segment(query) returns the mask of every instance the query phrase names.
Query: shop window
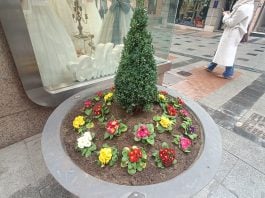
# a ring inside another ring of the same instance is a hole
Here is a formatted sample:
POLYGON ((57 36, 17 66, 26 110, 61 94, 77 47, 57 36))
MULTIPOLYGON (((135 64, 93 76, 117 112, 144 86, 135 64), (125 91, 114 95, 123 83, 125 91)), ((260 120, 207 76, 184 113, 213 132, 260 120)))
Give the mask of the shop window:
POLYGON ((196 27, 201 28, 205 27, 204 26, 207 15, 208 10, 209 8, 210 0, 179 0, 179 4, 177 9, 177 13, 175 22, 179 24, 196 27))

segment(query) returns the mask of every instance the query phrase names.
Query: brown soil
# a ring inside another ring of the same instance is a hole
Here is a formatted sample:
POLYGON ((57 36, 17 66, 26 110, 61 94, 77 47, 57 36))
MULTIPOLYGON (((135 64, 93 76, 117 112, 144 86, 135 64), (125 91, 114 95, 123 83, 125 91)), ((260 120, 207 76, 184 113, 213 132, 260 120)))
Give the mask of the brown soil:
MULTIPOLYGON (((195 118, 195 116, 190 112, 193 124, 196 128, 196 133, 198 134, 198 138, 194 140, 191 148, 191 152, 187 154, 182 151, 175 145, 171 143, 173 138, 171 134, 167 132, 161 134, 157 133, 154 146, 142 144, 133 140, 133 136, 132 129, 135 124, 142 123, 153 123, 152 119, 154 115, 161 115, 161 110, 158 105, 154 107, 152 112, 146 112, 133 116, 125 112, 121 107, 116 104, 112 104, 110 108, 112 116, 116 119, 120 119, 129 127, 127 132, 118 137, 115 137, 111 140, 105 140, 103 138, 105 131, 104 125, 96 123, 94 128, 89 131, 96 133, 94 141, 98 150, 104 142, 111 146, 115 145, 121 153, 123 147, 129 147, 134 145, 143 147, 146 151, 148 155, 147 167, 142 172, 138 172, 132 176, 127 173, 127 168, 120 168, 120 158, 116 164, 112 167, 107 166, 103 168, 100 167, 97 162, 97 155, 95 154, 87 158, 83 157, 80 153, 75 150, 76 141, 79 136, 74 130, 72 126, 72 122, 76 116, 81 114, 82 104, 78 105, 67 116, 63 122, 61 133, 65 146, 65 148, 73 162, 90 175, 108 182, 125 185, 148 185, 162 182, 173 178, 189 168, 196 159, 200 151, 202 144, 202 136, 200 124, 195 118), (153 151, 161 148, 162 142, 167 142, 171 148, 176 148, 177 162, 173 167, 161 169, 156 166, 154 161, 151 157, 153 151)), ((181 134, 181 130, 179 127, 181 121, 179 117, 173 131, 173 134, 181 134)), ((109 114, 108 119, 111 118, 109 114)))

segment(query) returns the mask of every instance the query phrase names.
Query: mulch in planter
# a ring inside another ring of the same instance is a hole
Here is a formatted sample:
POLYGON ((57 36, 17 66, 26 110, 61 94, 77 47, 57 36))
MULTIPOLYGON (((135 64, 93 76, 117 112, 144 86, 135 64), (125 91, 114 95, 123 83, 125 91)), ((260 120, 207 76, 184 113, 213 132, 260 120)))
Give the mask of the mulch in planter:
MULTIPOLYGON (((191 166, 198 156, 201 148, 203 139, 200 124, 190 110, 189 113, 196 130, 196 134, 198 134, 198 138, 192 142, 191 153, 185 153, 179 149, 177 145, 172 144, 173 137, 168 131, 161 134, 156 132, 155 145, 153 146, 149 145, 145 145, 140 142, 134 142, 133 126, 140 123, 151 123, 155 124, 152 119, 154 115, 161 115, 162 111, 159 105, 155 105, 152 112, 147 112, 139 113, 136 115, 127 114, 118 104, 114 103, 110 106, 110 114, 107 116, 109 121, 110 117, 117 119, 121 119, 123 123, 128 126, 128 132, 122 133, 120 137, 115 137, 111 140, 104 140, 105 125, 95 122, 95 127, 89 130, 95 134, 94 142, 97 146, 97 150, 100 150, 101 146, 106 143, 110 146, 116 146, 121 154, 122 148, 127 146, 130 147, 134 145, 142 147, 146 150, 148 157, 147 166, 142 172, 138 172, 134 175, 129 175, 127 172, 127 168, 121 168, 120 164, 121 156, 115 166, 109 167, 110 166, 100 167, 97 162, 98 157, 95 152, 92 156, 86 158, 80 155, 82 154, 74 149, 79 135, 73 128, 72 123, 75 117, 81 114, 81 110, 83 107, 83 103, 73 108, 71 112, 66 117, 63 122, 61 130, 61 135, 64 143, 65 149, 74 163, 78 165, 82 169, 89 174, 95 177, 108 182, 125 185, 146 185, 160 183, 172 179, 186 170, 191 166), (154 150, 159 150, 162 146, 162 142, 167 142, 170 147, 175 148, 177 163, 171 167, 162 169, 157 167, 154 160, 151 156, 154 150)), ((182 129, 179 128, 181 122, 181 118, 177 118, 177 122, 171 134, 181 134, 182 129)))

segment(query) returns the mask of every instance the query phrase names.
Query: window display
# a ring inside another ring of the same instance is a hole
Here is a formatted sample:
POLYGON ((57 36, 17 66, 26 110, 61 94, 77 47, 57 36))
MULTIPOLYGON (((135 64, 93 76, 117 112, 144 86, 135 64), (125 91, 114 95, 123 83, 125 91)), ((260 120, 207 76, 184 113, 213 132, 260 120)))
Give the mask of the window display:
MULTIPOLYGON (((107 76, 114 75, 117 70, 123 48, 123 39, 129 30, 134 8, 136 4, 136 0, 35 0, 21 0, 22 7, 35 56, 40 74, 43 86, 49 93, 58 92, 63 88, 69 88, 76 85, 81 82, 87 82, 107 76)), ((169 7, 168 1, 158 0, 153 1, 146 1, 146 5, 152 18, 149 28, 153 37, 153 42, 155 49, 157 49, 156 53, 160 58, 155 58, 159 64, 162 60, 161 57, 166 59, 169 53, 170 41, 170 31, 161 31, 160 25, 163 17, 167 19, 168 15, 166 11, 169 7)))

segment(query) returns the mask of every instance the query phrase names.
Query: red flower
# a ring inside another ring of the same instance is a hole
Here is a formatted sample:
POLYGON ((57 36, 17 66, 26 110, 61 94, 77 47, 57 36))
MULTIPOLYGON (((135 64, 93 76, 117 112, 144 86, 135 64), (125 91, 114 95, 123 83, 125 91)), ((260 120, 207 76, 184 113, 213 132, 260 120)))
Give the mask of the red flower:
POLYGON ((167 111, 170 116, 176 116, 177 112, 175 108, 171 105, 168 105, 167 107, 167 111))
POLYGON ((112 121, 110 121, 107 123, 106 128, 107 132, 111 134, 112 136, 114 134, 119 127, 119 122, 116 120, 112 121))
POLYGON ((163 148, 165 149, 160 149, 159 154, 160 160, 161 158, 162 164, 166 167, 168 167, 172 165, 175 159, 176 155, 176 153, 174 149, 168 148, 163 148))
POLYGON ((93 112, 95 116, 97 116, 101 114, 102 106, 100 104, 96 104, 93 108, 93 112))
POLYGON ((183 99, 179 97, 177 98, 178 100, 178 104, 180 105, 184 105, 185 103, 183 99))
POLYGON ((92 105, 92 101, 88 100, 87 99, 84 103, 84 104, 86 108, 90 108, 92 105))
POLYGON ((103 97, 103 93, 104 92, 100 91, 98 93, 97 91, 97 96, 101 98, 103 97))
POLYGON ((140 161, 139 160, 142 156, 142 152, 140 148, 135 148, 131 149, 132 150, 128 153, 129 159, 129 161, 133 163, 136 162, 140 161))
POLYGON ((160 91, 159 93, 166 96, 167 95, 169 94, 165 91, 160 91))

